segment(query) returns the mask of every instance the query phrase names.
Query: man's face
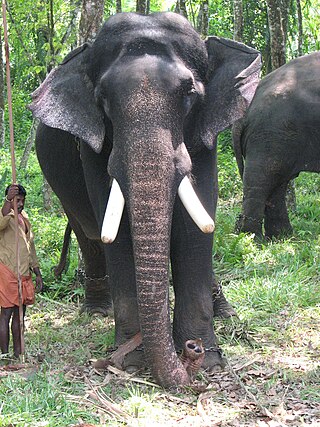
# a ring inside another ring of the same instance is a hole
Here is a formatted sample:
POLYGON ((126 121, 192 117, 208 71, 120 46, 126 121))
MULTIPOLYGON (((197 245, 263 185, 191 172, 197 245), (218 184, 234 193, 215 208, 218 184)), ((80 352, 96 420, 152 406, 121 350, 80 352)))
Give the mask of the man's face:
POLYGON ((25 201, 25 197, 21 195, 17 195, 16 197, 18 213, 21 213, 24 208, 25 201))

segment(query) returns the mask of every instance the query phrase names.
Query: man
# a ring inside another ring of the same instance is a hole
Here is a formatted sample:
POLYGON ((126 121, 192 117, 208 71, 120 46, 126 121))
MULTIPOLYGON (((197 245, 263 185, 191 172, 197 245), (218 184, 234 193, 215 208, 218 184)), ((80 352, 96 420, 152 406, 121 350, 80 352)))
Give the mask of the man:
POLYGON ((16 198, 18 212, 19 259, 22 290, 23 318, 26 310, 26 305, 33 304, 35 297, 35 290, 31 275, 31 269, 36 276, 36 290, 41 291, 43 286, 43 282, 36 254, 30 223, 26 214, 23 209, 25 203, 26 191, 22 185, 18 184, 12 184, 6 188, 4 204, 0 212, 0 304, 1 308, 0 319, 0 346, 2 353, 8 353, 10 336, 9 329, 10 321, 12 317, 11 327, 13 342, 14 357, 18 358, 21 353, 21 344, 19 310, 18 275, 16 257, 16 232, 13 205, 13 200, 16 198))

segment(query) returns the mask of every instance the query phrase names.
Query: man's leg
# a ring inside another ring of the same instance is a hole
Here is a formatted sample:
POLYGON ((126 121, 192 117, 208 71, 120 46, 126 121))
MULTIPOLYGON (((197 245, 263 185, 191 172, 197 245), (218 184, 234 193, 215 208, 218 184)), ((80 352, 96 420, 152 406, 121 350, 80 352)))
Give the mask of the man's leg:
POLYGON ((14 307, 11 307, 7 308, 1 307, 0 318, 0 345, 1 351, 4 355, 5 354, 9 352, 9 341, 10 337, 9 330, 9 325, 10 319, 12 315, 14 307))
MULTIPOLYGON (((20 328, 19 307, 14 305, 13 310, 13 315, 11 327, 13 342, 14 355, 17 359, 20 355, 21 353, 21 343, 20 328)), ((24 304, 23 307, 23 320, 25 315, 26 310, 26 306, 24 304)))

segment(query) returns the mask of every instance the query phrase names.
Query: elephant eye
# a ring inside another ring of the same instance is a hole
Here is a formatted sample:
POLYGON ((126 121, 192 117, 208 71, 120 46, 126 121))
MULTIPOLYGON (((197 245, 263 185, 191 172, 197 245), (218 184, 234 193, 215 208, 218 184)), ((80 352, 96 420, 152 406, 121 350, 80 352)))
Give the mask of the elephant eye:
POLYGON ((196 88, 195 88, 192 80, 191 80, 181 86, 183 98, 183 104, 186 116, 189 113, 196 99, 198 94, 196 88))
POLYGON ((188 79, 181 82, 180 90, 179 90, 182 95, 187 96, 192 96, 196 94, 197 93, 195 88, 194 83, 192 79, 188 79))
POLYGON ((187 95, 192 96, 192 95, 196 95, 196 93, 197 93, 195 88, 193 86, 187 93, 187 95))

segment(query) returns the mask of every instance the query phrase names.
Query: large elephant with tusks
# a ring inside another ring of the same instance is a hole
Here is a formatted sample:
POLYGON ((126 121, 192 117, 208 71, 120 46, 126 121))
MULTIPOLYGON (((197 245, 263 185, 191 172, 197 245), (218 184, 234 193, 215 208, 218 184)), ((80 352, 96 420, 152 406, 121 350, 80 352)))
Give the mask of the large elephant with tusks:
POLYGON ((124 366, 139 366, 144 359, 158 384, 165 386, 189 384, 190 379, 177 354, 187 340, 200 338, 206 350, 203 367, 213 371, 223 365, 213 328, 212 288, 214 279, 212 265, 213 223, 217 199, 216 140, 218 133, 242 117, 254 94, 261 64, 260 55, 257 51, 234 41, 211 37, 204 43, 185 18, 173 13, 156 13, 146 17, 131 12, 113 15, 102 28, 93 44, 78 48, 66 57, 63 63, 51 72, 34 94, 30 109, 41 122, 37 134, 36 147, 39 160, 45 175, 64 206, 72 226, 86 243, 92 266, 97 256, 107 270, 115 316, 115 345, 121 345, 141 331, 144 351, 135 350, 126 357, 124 366), (169 277, 170 265, 175 296, 172 324, 170 317, 169 292, 169 277))

